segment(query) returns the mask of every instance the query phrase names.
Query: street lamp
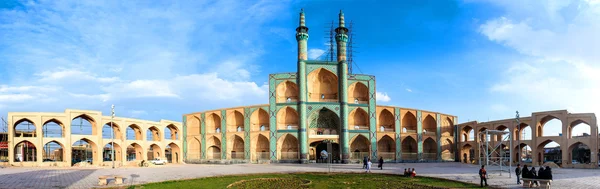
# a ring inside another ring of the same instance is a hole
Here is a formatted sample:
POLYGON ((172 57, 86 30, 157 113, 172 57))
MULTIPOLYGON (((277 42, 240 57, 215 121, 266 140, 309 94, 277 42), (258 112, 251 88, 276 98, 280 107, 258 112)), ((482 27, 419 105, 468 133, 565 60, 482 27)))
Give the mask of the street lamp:
POLYGON ((111 156, 112 166, 113 170, 115 168, 115 164, 114 159, 115 159, 114 148, 114 132, 113 121, 115 113, 114 112, 114 105, 111 105, 111 156))
POLYGON ((519 113, 520 112, 516 111, 516 115, 517 129, 518 129, 517 132, 517 138, 518 150, 519 148, 518 153, 519 153, 518 157, 517 156, 518 160, 518 164, 522 163, 521 162, 521 157, 519 157, 520 156, 522 156, 522 152, 520 144, 521 144, 520 141, 520 137, 521 139, 520 135, 521 131, 519 130, 521 129, 520 124, 520 120, 519 120, 520 118, 519 113))

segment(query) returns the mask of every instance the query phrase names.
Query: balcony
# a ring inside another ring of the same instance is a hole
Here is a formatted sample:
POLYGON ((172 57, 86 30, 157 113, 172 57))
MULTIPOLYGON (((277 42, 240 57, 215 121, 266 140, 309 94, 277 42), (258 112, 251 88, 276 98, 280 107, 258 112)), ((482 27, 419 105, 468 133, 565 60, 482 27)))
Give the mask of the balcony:
POLYGON ((260 126, 253 126, 251 127, 251 131, 270 131, 270 127, 266 125, 262 125, 260 126))
POLYGON ((417 132, 417 130, 411 130, 403 129, 403 132, 402 133, 416 134, 417 132))
POLYGON ((392 127, 381 126, 376 130, 379 132, 394 132, 394 128, 392 127))
POLYGON ((368 152, 352 152, 350 155, 350 159, 355 160, 361 160, 361 162, 364 158, 365 157, 370 157, 370 153, 368 152))
POLYGON ((369 102, 368 100, 356 99, 354 99, 354 100, 347 103, 352 104, 368 104, 369 102))
POLYGON ((418 154, 417 153, 403 152, 402 153, 402 160, 417 160, 418 156, 418 154))
POLYGON ((277 97, 276 100, 277 103, 295 103, 299 101, 298 98, 299 97, 277 97))
POLYGON ((437 153, 423 153, 423 154, 422 158, 426 160, 437 160, 437 153))
POLYGON ((378 152, 378 156, 381 157, 386 160, 391 160, 395 159, 395 152, 378 152))
POLYGON ((256 152, 255 155, 257 160, 268 160, 270 159, 270 155, 269 152, 256 152))
POLYGON ((324 138, 337 137, 338 135, 338 131, 335 129, 310 129, 309 131, 309 135, 315 136, 319 136, 319 138, 324 138))
POLYGON ((245 157, 245 156, 244 152, 231 152, 231 159, 244 159, 245 157))
POLYGON ((425 132, 425 130, 422 134, 425 136, 436 136, 436 132, 425 132))
POLYGON ((369 126, 363 125, 356 125, 353 127, 351 127, 351 130, 369 130, 369 126))
POLYGON ((286 125, 279 125, 278 128, 280 130, 298 130, 299 126, 297 125, 293 125, 290 124, 286 125))

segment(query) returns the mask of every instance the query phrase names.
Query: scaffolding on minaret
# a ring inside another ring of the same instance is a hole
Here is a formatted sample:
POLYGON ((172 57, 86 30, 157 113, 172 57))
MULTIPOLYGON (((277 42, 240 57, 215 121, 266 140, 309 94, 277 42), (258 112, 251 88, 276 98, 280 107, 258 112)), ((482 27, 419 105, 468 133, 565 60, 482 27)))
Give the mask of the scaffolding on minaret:
MULTIPOLYGON (((331 26, 325 27, 325 37, 324 37, 327 41, 326 46, 327 44, 327 50, 316 59, 330 62, 334 62, 336 59, 337 53, 337 46, 335 40, 335 22, 331 21, 330 25, 331 26)), ((348 73, 352 75, 355 67, 361 74, 362 72, 355 61, 355 57, 358 52, 354 49, 358 48, 355 46, 354 39, 355 36, 353 30, 353 21, 350 21, 348 32, 347 54, 348 56, 348 73)))
POLYGON ((336 58, 336 51, 335 34, 334 21, 331 21, 331 22, 329 27, 325 27, 325 39, 328 40, 326 44, 327 46, 327 50, 321 55, 316 59, 321 60, 322 60, 330 62, 334 62, 336 58))

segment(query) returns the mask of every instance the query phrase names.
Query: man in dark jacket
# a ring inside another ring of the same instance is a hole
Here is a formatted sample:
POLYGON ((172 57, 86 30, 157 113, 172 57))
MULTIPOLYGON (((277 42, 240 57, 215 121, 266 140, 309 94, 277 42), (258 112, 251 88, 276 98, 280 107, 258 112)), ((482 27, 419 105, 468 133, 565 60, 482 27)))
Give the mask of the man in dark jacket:
POLYGON ((522 172, 521 169, 520 164, 517 164, 517 169, 516 167, 515 172, 517 179, 517 184, 521 184, 520 177, 522 172))
POLYGON ((480 183, 481 187, 484 187, 484 183, 485 181, 485 186, 488 186, 487 181, 487 172, 484 167, 486 166, 484 165, 482 165, 480 171, 479 169, 480 183))
POLYGON ((367 162, 368 160, 366 155, 363 160, 363 169, 366 169, 367 167, 367 162))

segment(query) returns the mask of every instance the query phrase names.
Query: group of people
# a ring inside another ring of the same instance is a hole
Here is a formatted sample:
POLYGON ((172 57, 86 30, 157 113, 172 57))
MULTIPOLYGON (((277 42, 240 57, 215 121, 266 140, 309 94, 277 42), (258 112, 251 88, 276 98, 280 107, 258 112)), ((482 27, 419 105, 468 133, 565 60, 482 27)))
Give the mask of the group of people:
MULTIPOLYGON (((552 169, 548 166, 545 167, 541 166, 540 167, 538 171, 536 171, 535 167, 531 167, 531 171, 525 164, 521 170, 520 164, 518 164, 516 170, 515 168, 515 172, 517 176, 517 184, 521 184, 520 177, 524 178, 543 179, 547 179, 552 180, 552 169)), ((538 182, 534 180, 534 185, 539 186, 538 182)))
POLYGON ((416 176, 416 172, 414 168, 410 169, 412 168, 407 168, 409 169, 404 169, 404 176, 407 177, 411 177, 411 178, 416 176))
MULTIPOLYGON (((365 173, 366 172, 370 172, 372 164, 371 160, 369 160, 371 159, 365 156, 363 160, 363 169, 366 169, 365 173)), ((378 167, 379 168, 382 170, 383 168, 383 163, 384 161, 382 157, 380 157, 378 167)))

